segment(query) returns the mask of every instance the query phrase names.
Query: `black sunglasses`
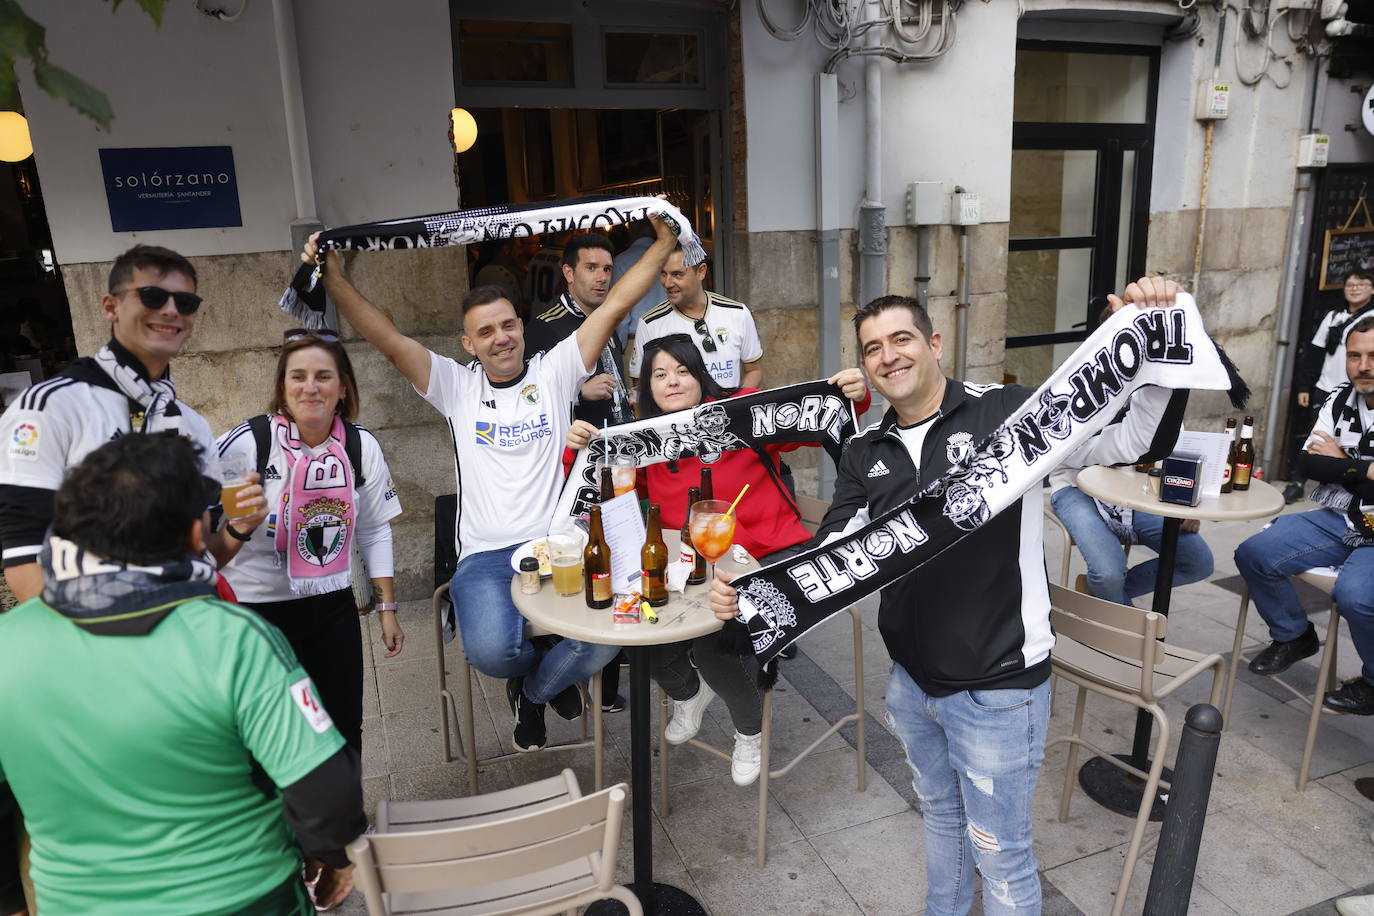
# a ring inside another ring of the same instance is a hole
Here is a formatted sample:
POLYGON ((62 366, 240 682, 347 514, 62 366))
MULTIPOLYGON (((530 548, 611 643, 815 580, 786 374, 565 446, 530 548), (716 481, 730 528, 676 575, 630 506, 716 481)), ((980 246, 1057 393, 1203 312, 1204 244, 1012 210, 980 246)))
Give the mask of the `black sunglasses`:
POLYGON ((341 338, 338 332, 327 328, 314 330, 302 328, 288 329, 283 334, 283 342, 286 343, 299 339, 311 337, 328 342, 338 342, 341 338))
POLYGON ((193 293, 181 291, 173 292, 158 286, 142 286, 113 292, 117 296, 130 292, 137 292, 142 305, 152 310, 161 310, 169 297, 173 300, 178 313, 183 316, 189 316, 196 313, 204 299, 193 293))
POLYGON ((702 336, 702 347, 705 352, 713 354, 716 350, 716 344, 706 323, 703 317, 695 320, 693 324, 694 329, 702 336))

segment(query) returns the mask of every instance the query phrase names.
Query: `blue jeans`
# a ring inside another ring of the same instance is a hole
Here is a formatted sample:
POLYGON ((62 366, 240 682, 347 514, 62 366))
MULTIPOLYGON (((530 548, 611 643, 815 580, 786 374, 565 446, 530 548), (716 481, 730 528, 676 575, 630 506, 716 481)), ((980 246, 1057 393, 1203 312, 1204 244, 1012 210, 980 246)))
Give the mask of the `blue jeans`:
POLYGON ((510 599, 512 571, 510 562, 515 546, 470 555, 461 560, 451 581, 450 592, 454 600, 456 618, 465 654, 470 664, 483 674, 495 678, 525 677, 523 692, 534 703, 545 703, 564 689, 589 678, 611 661, 619 653, 619 647, 564 639, 542 654, 526 635, 526 622, 510 599))
POLYGON ((1281 517, 1237 546, 1234 557, 1239 571, 1249 586, 1254 605, 1269 627, 1271 639, 1287 642, 1302 636, 1310 625, 1288 577, 1312 568, 1328 566, 1342 567, 1331 594, 1341 616, 1345 618, 1363 665, 1362 672, 1365 681, 1374 684, 1374 546, 1351 547, 1342 542, 1347 527, 1344 515, 1328 508, 1281 517))
POLYGON ((967 691, 936 699, 922 691, 900 664, 893 666, 886 697, 889 724, 905 748, 924 823, 928 884, 925 906, 929 916, 961 916, 969 911, 974 893, 975 865, 984 878, 983 911, 988 916, 1016 913, 1022 916, 1037 916, 1041 911, 1041 889, 1032 848, 1031 814, 1034 790, 1043 757, 1050 697, 1048 680, 1035 688, 967 691))
MULTIPOLYGON (((1153 593, 1158 572, 1158 557, 1153 557, 1128 569, 1122 543, 1099 513, 1094 499, 1075 487, 1065 487, 1052 494, 1051 505, 1082 553, 1087 564, 1088 587, 1094 596, 1120 604, 1130 605, 1135 597, 1153 593)), ((1172 584, 1177 587, 1205 579, 1213 572, 1213 556, 1205 540, 1198 533, 1182 533, 1178 540, 1172 584)), ((1132 525, 1138 543, 1158 553, 1162 544, 1163 519, 1156 515, 1133 510, 1132 525)))

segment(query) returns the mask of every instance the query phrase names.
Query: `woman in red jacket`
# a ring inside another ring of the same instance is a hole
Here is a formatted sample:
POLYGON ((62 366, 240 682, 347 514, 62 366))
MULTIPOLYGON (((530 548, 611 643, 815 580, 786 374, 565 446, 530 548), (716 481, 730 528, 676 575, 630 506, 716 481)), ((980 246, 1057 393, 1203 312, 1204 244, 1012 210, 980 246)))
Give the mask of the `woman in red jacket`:
MULTIPOLYGON (((718 693, 728 706, 736 734, 730 774, 737 785, 746 786, 758 779, 761 756, 762 702, 758 665, 745 634, 732 633, 729 624, 724 631, 691 641, 660 646, 655 651, 653 677, 673 700, 673 715, 665 733, 669 743, 680 744, 697 735, 706 707, 718 693)), ((770 444, 757 449, 726 450, 711 463, 714 498, 732 501, 747 483, 751 489, 736 509, 735 542, 762 562, 811 538, 800 522, 800 513, 780 477, 778 453, 798 448, 800 444, 770 444)), ((711 377, 693 340, 684 333, 651 340, 645 347, 637 397, 641 419, 692 408, 706 401, 753 393, 757 388, 726 392, 711 377)), ((703 461, 689 457, 644 468, 650 500, 658 504, 664 529, 681 528, 687 516, 687 488, 699 484, 703 461)), ((871 399, 864 377, 858 369, 845 369, 830 379, 865 412, 871 399)), ((587 422, 576 421, 567 435, 568 448, 581 450, 598 430, 587 422)))

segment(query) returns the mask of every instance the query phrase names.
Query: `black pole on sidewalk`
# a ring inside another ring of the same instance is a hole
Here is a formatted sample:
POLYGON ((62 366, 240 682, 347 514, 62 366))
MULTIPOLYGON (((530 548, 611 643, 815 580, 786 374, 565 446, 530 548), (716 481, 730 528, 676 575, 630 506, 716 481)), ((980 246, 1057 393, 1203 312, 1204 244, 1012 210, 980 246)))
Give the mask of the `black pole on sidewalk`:
POLYGON ((1144 909, 1145 916, 1185 916, 1188 909, 1218 750, 1222 720, 1220 712, 1210 704, 1196 704, 1188 710, 1179 748, 1144 909))

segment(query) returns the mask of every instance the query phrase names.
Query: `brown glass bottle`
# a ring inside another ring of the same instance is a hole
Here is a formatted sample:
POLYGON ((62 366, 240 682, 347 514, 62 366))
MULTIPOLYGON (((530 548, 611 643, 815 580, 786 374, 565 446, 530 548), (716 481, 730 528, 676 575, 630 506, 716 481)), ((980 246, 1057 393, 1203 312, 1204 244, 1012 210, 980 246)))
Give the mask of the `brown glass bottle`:
POLYGON ((701 473, 700 492, 700 500, 710 500, 714 498, 713 493, 712 472, 709 467, 703 466, 701 473))
POLYGON ((689 487, 688 492, 686 510, 680 536, 680 561, 691 564, 691 570, 686 581, 688 585, 700 584, 706 581, 707 569, 707 563, 706 558, 696 551, 693 546, 690 535, 690 516, 691 506, 701 498, 699 487, 689 487))
POLYGON ((1245 491, 1249 489, 1252 475, 1254 458, 1253 431, 1253 418, 1246 415, 1241 429, 1239 441, 1236 448, 1234 469, 1232 477, 1232 489, 1238 491, 1245 491))
POLYGON ((605 539, 600 506, 593 506, 590 510, 590 523, 588 544, 584 550, 584 585, 586 605, 597 610, 610 607, 612 602, 611 559, 609 547, 605 539))
POLYGON ((663 539, 659 505, 651 502, 648 507, 646 540, 641 550, 641 593, 652 607, 662 607, 668 603, 667 572, 669 557, 668 549, 663 539))
POLYGON ((615 496, 613 477, 611 468, 608 466, 603 466, 600 471, 600 499, 603 504, 615 496))
POLYGON ((1221 494, 1232 492, 1237 448, 1236 441, 1236 418, 1228 418, 1226 424, 1225 431, 1230 441, 1220 489, 1221 494))

